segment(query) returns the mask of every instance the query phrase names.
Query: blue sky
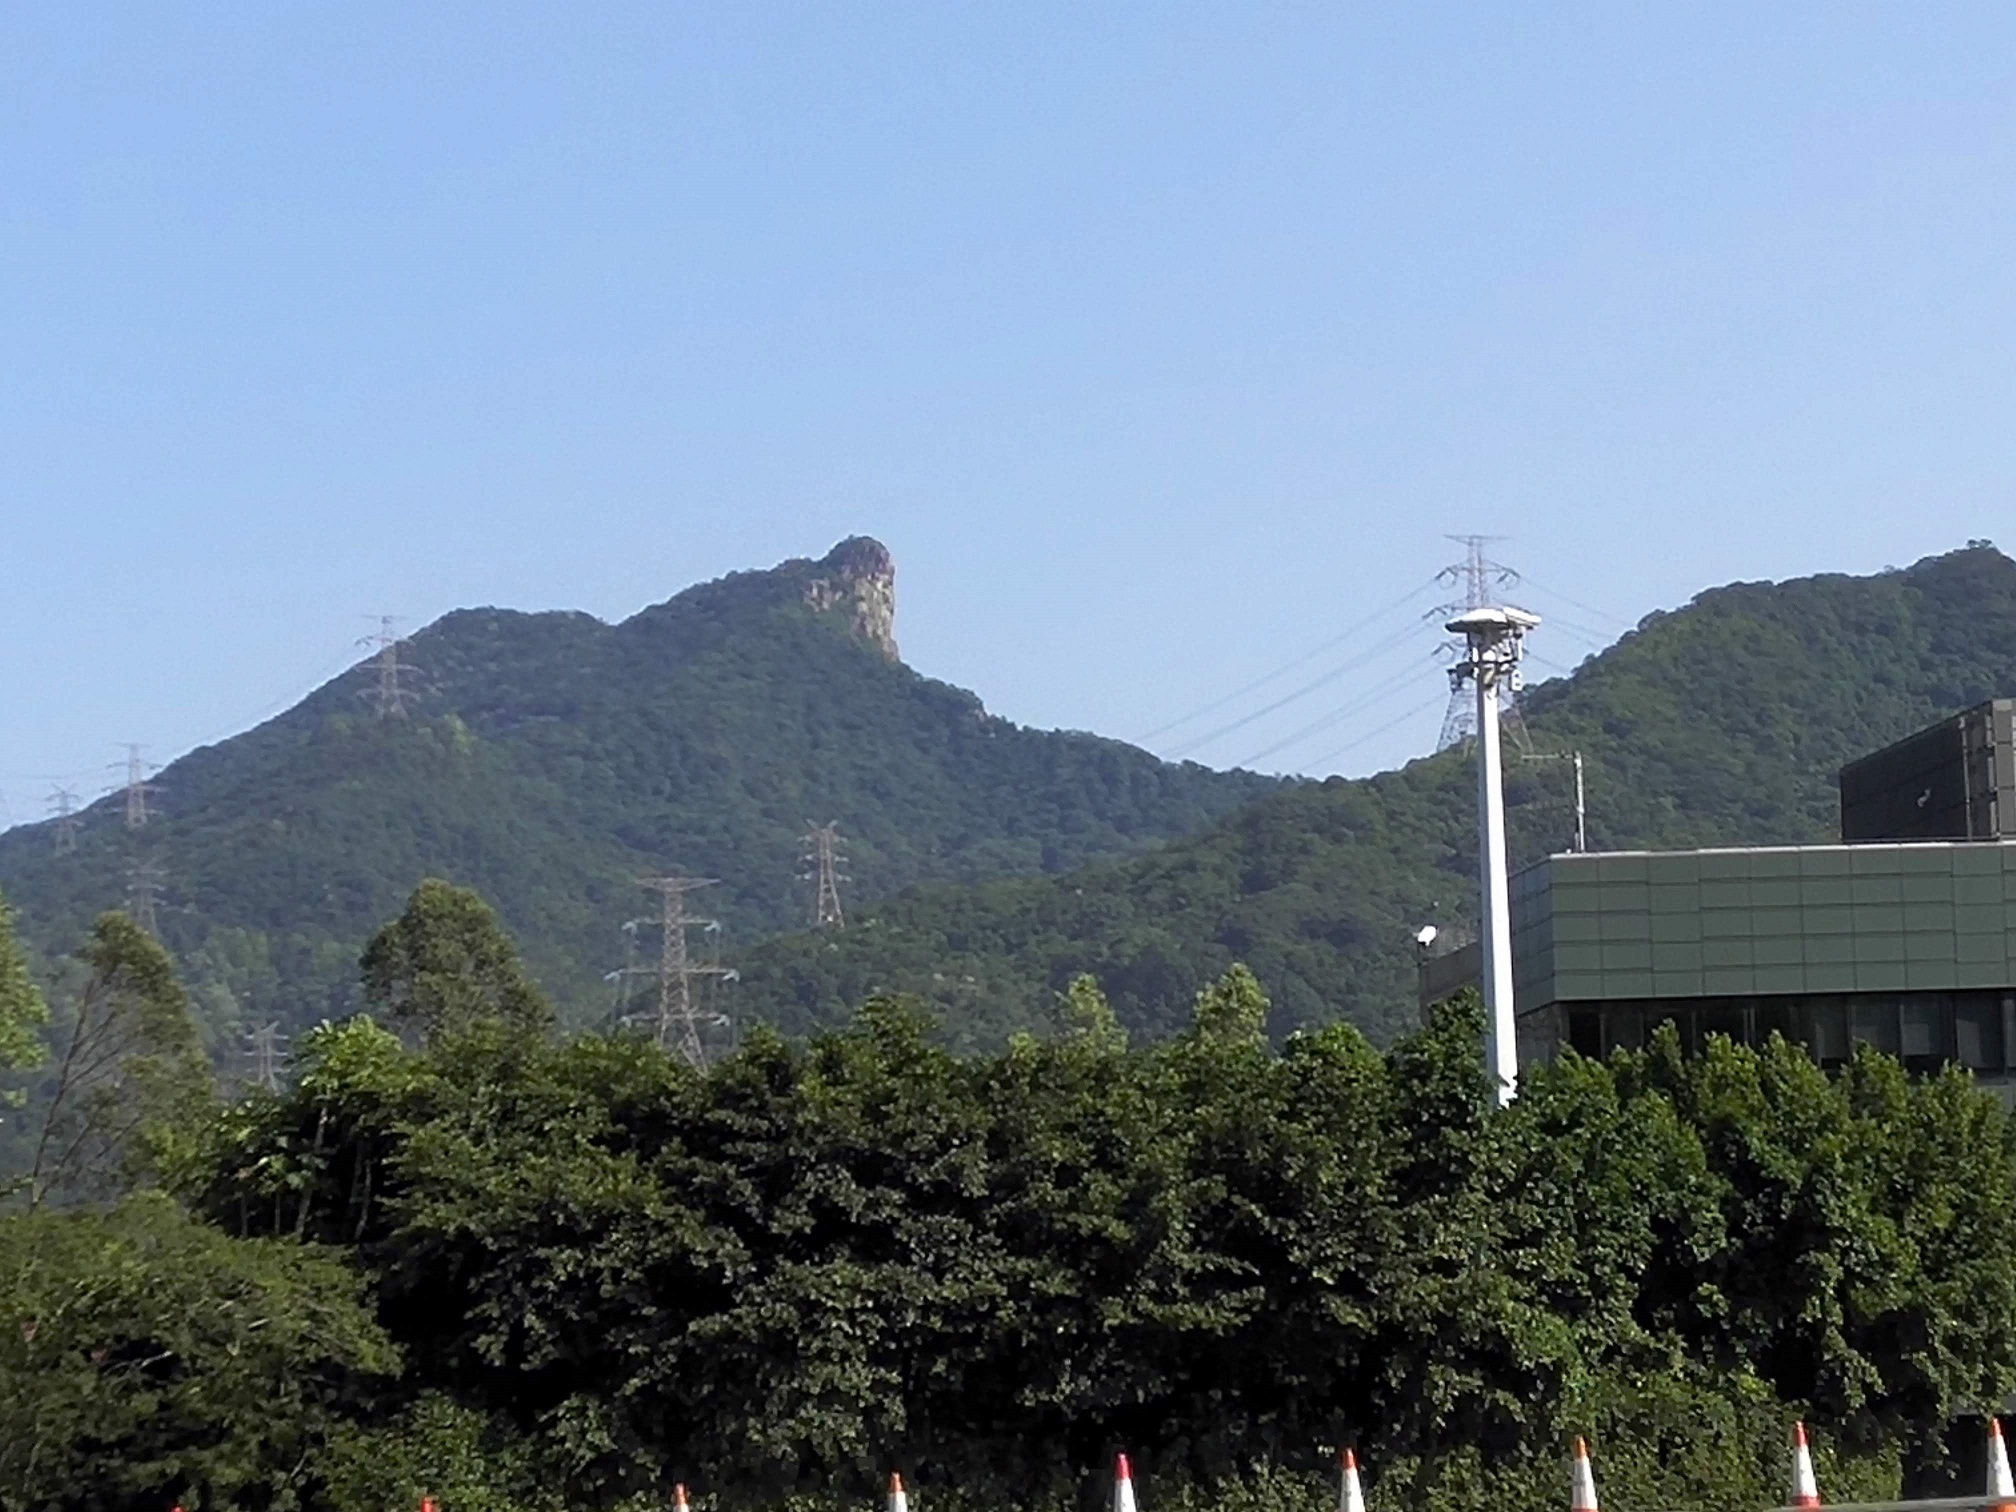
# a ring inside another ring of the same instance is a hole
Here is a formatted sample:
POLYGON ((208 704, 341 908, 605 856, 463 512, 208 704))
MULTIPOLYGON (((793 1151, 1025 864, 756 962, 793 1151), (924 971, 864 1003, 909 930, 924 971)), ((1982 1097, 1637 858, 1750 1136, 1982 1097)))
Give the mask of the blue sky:
POLYGON ((1453 555, 1445 532, 1493 532, 1543 615, 1535 653, 1568 667, 1620 624, 1723 580, 1876 569, 2000 533, 2016 477, 2016 6, 1769 5, 380 5, 9 6, 0 16, 0 491, 7 557, 0 789, 14 820, 39 817, 54 780, 95 792, 130 739, 159 759, 247 726, 341 668, 380 611, 417 625, 461 604, 583 608, 617 618, 694 581, 875 533, 897 554, 905 656, 1019 720, 1141 736, 1334 639, 1301 669, 1150 742, 1167 752, 1347 663, 1318 689, 1195 749, 1200 760, 1362 773, 1432 746, 1442 702, 1420 595, 1379 618, 1453 555))

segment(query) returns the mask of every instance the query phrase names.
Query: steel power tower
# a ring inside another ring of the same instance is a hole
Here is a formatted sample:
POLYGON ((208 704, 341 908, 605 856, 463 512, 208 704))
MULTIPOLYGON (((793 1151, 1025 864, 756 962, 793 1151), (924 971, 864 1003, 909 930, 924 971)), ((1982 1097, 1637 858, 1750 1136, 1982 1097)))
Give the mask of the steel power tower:
POLYGON ((165 873, 159 864, 149 859, 133 863, 128 869, 127 912, 135 924, 151 938, 159 939, 157 909, 165 882, 165 873))
POLYGON ((124 823, 129 830, 147 826, 152 812, 148 805, 149 797, 159 792, 159 786, 147 780, 151 764, 143 760, 144 745, 129 742, 124 745, 128 755, 124 764, 125 778, 122 788, 124 799, 124 823))
POLYGON ((374 649, 378 675, 374 685, 360 691, 360 696, 372 706, 378 718, 406 718, 411 705, 417 704, 420 694, 409 682, 419 670, 409 662, 401 662, 400 651, 407 641, 394 630, 399 618, 391 615, 379 615, 379 631, 359 639, 358 645, 374 649))
POLYGON ((76 849, 77 835, 81 822, 76 814, 77 793, 74 789, 58 786, 52 790, 48 801, 54 822, 54 851, 59 854, 72 852, 76 849))
MULTIPOLYGON (((1519 573, 1490 559, 1487 549, 1506 538, 1486 535, 1452 535, 1447 538, 1464 547, 1464 560, 1444 568, 1437 575, 1437 582, 1461 586, 1461 597, 1429 611, 1436 617, 1452 617, 1493 606, 1498 590, 1518 584, 1519 573)), ((1473 702, 1453 686, 1437 748, 1438 752, 1462 744, 1475 734, 1473 702)), ((1508 698, 1503 708, 1507 723, 1513 725, 1514 738, 1524 747, 1523 727, 1517 723, 1516 705, 1508 698)), ((1448 645, 1454 661, 1460 662, 1468 648, 1460 636, 1448 645)))
POLYGON ((810 919, 813 928, 843 928, 844 922, 838 883, 850 879, 839 869, 847 863, 842 851, 837 820, 821 826, 808 820, 808 832, 800 838, 805 848, 800 862, 806 867, 799 879, 815 884, 810 919))
POLYGON ((274 1021, 246 1030, 247 1079, 251 1084, 271 1093, 280 1091, 280 1079, 286 1063, 285 1037, 280 1032, 278 1022, 274 1021))
POLYGON ((686 894, 715 883, 716 879, 664 875, 639 878, 640 885, 660 895, 660 957, 657 969, 658 991, 655 1038, 659 1048, 675 1051, 697 1068, 704 1069, 708 1059, 701 1029, 722 1016, 706 1014, 696 997, 695 982, 735 979, 736 972, 713 962, 699 963, 692 960, 686 931, 695 927, 718 929, 715 920, 693 917, 686 912, 686 894))

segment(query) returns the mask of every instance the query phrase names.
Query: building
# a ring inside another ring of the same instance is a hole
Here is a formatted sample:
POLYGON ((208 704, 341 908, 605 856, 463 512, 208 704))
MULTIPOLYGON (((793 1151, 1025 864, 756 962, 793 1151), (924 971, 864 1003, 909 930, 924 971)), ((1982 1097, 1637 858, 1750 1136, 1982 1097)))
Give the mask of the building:
POLYGON ((1552 856, 1516 874, 1512 882, 1515 990, 1523 1056, 1546 1057, 1561 1043, 1591 1056, 1640 1045, 1655 1026, 1670 1019, 1691 1048, 1713 1033, 1756 1044, 1775 1031, 1807 1046, 1822 1064, 1840 1063, 1863 1040, 1928 1070, 1954 1060, 1988 1076, 2016 1072, 2016 843, 1911 842, 1802 847, 1552 856))
POLYGON ((1844 767, 1839 775, 1842 840, 1851 843, 1917 839, 2016 840, 2016 700, 2000 699, 1967 710, 1844 767))
MULTIPOLYGON (((1713 1033, 1756 1044, 1776 1032, 1806 1046, 1821 1064, 1839 1064, 1865 1041, 1922 1070, 1958 1062, 2016 1098, 2016 747, 2010 738, 2016 702, 1998 699, 1849 765, 1841 774, 1843 841, 1828 845, 1552 855, 1517 872, 1511 881, 1515 997, 1522 1060, 1546 1059, 1564 1044, 1590 1056, 1639 1045, 1668 1020, 1691 1048, 1713 1033)), ((1474 951, 1460 951, 1422 961, 1423 1002, 1436 1000, 1475 980, 1474 951)))

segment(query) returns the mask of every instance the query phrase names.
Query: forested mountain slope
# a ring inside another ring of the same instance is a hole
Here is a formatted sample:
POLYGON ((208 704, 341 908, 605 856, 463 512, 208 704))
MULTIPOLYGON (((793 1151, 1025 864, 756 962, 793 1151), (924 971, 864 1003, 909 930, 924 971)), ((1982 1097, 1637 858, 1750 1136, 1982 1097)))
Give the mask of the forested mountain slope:
POLYGON ((422 877, 438 875, 479 888, 522 942, 533 969, 573 1019, 591 1019, 609 1003, 603 973, 623 960, 623 922, 651 909, 637 876, 674 870, 721 878, 694 906, 723 920, 736 946, 805 918, 799 838, 809 821, 840 820, 851 861, 850 899, 885 898, 910 885, 1057 872, 1192 832, 1275 782, 1166 762, 1095 735, 1027 730, 989 715, 975 696, 916 674, 895 657, 893 563, 879 543, 855 538, 827 555, 696 587, 613 626, 585 614, 468 610, 447 615, 401 648, 419 696, 407 718, 379 718, 370 701, 378 670, 363 663, 257 730, 192 753, 159 774, 158 815, 143 829, 126 829, 116 797, 87 810, 74 852, 60 853, 48 824, 0 834, 0 891, 20 911, 23 933, 46 952, 71 946, 97 912, 122 904, 135 865, 151 864, 160 879, 159 924, 218 1041, 241 1016, 301 1023, 353 1006, 358 948, 422 877))
MULTIPOLYGON (((1343 1016, 1384 1038, 1414 1019, 1411 935, 1422 922, 1457 923, 1474 917, 1474 771, 1467 751, 1451 751, 1369 779, 1287 787, 1228 816, 1206 833, 1134 860, 1094 866, 1063 877, 921 891, 879 907, 841 933, 795 934, 744 955, 739 1011, 794 1028, 829 1020, 877 989, 921 993, 941 1010, 956 1041, 982 1044, 1043 1018, 1054 992, 1079 970, 1097 974, 1126 1024, 1161 1035, 1181 1026, 1196 988, 1235 961, 1250 963, 1273 996, 1275 1031, 1343 1016)), ((1525 696, 1526 721, 1537 749, 1585 753, 1592 842, 1596 849, 1812 841, 1835 834, 1838 765, 1942 714, 2016 688, 2016 564, 1983 542, 1897 572, 1725 586, 1646 622, 1611 649, 1525 696)), ((1560 764, 1512 760, 1507 784, 1516 863, 1567 845, 1566 775, 1560 764)))

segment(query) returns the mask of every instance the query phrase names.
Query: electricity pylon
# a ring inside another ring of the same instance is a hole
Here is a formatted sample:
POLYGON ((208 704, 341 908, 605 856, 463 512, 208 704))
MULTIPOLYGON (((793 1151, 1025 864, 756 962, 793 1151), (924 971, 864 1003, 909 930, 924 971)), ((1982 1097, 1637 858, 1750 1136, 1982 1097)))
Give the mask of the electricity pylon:
POLYGON ((665 875, 640 878, 640 885, 659 894, 661 904, 659 921, 661 933, 655 1037, 658 1047, 676 1052, 697 1068, 704 1069, 708 1059, 702 1033, 703 1023, 710 1028, 725 1015, 706 1013, 696 999, 695 982, 709 979, 734 980, 737 973, 716 963, 695 963, 688 948, 687 930, 696 927, 718 927, 715 921, 691 916, 686 912, 685 895, 716 880, 665 875))
POLYGON ((378 676, 374 685, 360 691, 360 696, 371 704, 378 718, 405 718, 410 707, 418 702, 420 692, 408 684, 418 670, 409 662, 401 662, 399 649, 407 643, 394 629, 398 621, 397 616, 379 615, 379 631, 359 639, 358 644, 375 649, 378 676))
MULTIPOLYGON (((1465 547, 1465 559, 1442 569, 1437 575, 1437 582, 1462 586, 1462 598, 1435 607, 1430 616, 1445 620, 1472 611, 1492 607, 1497 601, 1497 590, 1518 584, 1519 573, 1489 558, 1486 549, 1506 538, 1486 535, 1452 535, 1447 538, 1465 547)), ((1459 687, 1453 685, 1437 747, 1438 752, 1466 742, 1476 734, 1474 703, 1459 687)), ((1524 751, 1529 743, 1516 700, 1517 686, 1509 684, 1501 689, 1503 726, 1515 745, 1524 751)), ((1460 639, 1453 639, 1447 644, 1453 663, 1461 663, 1470 648, 1460 639)))
POLYGON ((837 821, 821 825, 808 821, 808 832, 800 839, 806 848, 800 860, 807 869, 800 874, 801 879, 815 884, 810 919, 813 928, 843 928, 844 922, 838 883, 849 879, 841 869, 847 862, 842 852, 837 821))
POLYGON ((75 790, 61 786, 54 788, 48 800, 54 821, 54 851, 59 854, 73 852, 76 848, 76 838, 81 822, 76 815, 77 794, 75 790))

